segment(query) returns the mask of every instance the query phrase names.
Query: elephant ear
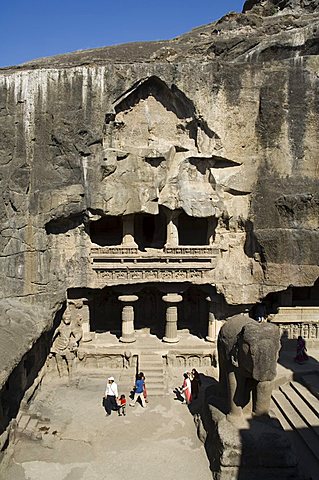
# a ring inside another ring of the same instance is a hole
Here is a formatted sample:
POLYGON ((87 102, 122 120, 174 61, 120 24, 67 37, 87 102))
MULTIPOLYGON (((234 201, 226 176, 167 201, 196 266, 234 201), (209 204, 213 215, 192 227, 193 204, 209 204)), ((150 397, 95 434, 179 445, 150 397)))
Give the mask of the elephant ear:
POLYGON ((274 379, 276 375, 276 369, 279 347, 280 349, 279 330, 275 325, 264 323, 261 324, 252 322, 246 325, 243 330, 243 341, 249 345, 252 363, 252 375, 255 380, 260 381, 270 381, 274 379))

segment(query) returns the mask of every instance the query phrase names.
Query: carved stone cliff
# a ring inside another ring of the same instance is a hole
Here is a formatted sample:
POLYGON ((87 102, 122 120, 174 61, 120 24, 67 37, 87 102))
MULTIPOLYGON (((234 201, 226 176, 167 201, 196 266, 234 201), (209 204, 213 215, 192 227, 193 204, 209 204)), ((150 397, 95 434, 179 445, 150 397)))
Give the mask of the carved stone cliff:
MULTIPOLYGON (((85 51, 36 60, 23 65, 0 70, 0 193, 2 200, 0 215, 0 261, 1 299, 15 302, 45 309, 49 316, 42 314, 42 325, 34 329, 33 339, 52 324, 48 320, 65 300, 67 288, 94 286, 94 274, 90 262, 91 237, 88 233, 90 225, 105 215, 118 216, 144 212, 155 216, 162 209, 183 211, 192 218, 214 218, 214 245, 219 251, 212 282, 230 305, 252 304, 271 292, 285 289, 290 285, 311 287, 319 275, 318 115, 319 111, 318 48, 319 17, 315 1, 297 3, 305 8, 276 10, 273 15, 265 15, 253 5, 261 2, 246 2, 244 14, 230 13, 215 23, 201 27, 170 41, 130 44, 85 51)), ((17 351, 23 354, 27 346, 20 344, 17 351)))

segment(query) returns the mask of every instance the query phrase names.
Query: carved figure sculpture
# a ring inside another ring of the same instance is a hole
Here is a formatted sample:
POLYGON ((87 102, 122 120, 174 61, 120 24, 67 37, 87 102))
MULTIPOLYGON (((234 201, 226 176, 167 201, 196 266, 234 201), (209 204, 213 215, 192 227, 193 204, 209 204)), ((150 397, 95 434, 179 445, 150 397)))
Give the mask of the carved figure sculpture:
POLYGON ((276 367, 280 343, 280 334, 278 326, 268 323, 259 323, 243 315, 238 315, 228 319, 221 329, 218 338, 218 347, 220 374, 220 384, 229 401, 229 418, 242 417, 244 407, 250 408, 250 413, 257 415, 266 415, 269 411, 273 381, 276 375, 276 367))
POLYGON ((79 343, 82 337, 82 332, 80 318, 77 318, 74 327, 71 323, 71 315, 67 310, 64 314, 60 325, 57 329, 54 335, 53 342, 50 352, 51 356, 55 356, 57 368, 60 377, 63 377, 64 362, 66 364, 68 375, 71 378, 74 360, 75 358, 79 343))

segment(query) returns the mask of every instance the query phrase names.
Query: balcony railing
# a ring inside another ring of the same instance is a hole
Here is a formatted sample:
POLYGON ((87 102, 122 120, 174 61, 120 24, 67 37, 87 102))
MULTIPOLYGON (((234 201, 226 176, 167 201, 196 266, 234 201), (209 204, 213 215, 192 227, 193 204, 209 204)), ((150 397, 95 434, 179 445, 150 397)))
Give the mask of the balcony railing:
POLYGON ((91 249, 91 261, 93 270, 96 271, 101 282, 136 281, 209 281, 216 263, 219 250, 209 246, 188 246, 166 247, 162 250, 152 249, 148 249, 145 251, 139 251, 137 247, 116 246, 114 247, 100 247, 91 249))

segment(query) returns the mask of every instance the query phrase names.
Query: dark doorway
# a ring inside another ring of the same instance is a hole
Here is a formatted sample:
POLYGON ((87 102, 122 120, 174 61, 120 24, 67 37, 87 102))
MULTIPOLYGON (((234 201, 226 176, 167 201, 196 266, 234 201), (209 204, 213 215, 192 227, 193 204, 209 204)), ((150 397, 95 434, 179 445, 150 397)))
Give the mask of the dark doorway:
POLYGON ((313 306, 315 307, 319 306, 319 281, 317 280, 313 286, 307 287, 289 287, 285 290, 268 294, 265 298, 264 301, 267 307, 267 313, 276 313, 278 308, 283 306, 292 307, 309 307, 313 306))
POLYGON ((156 286, 150 285, 146 285, 142 290, 137 293, 139 299, 136 303, 135 312, 135 329, 140 330, 145 328, 149 329, 150 333, 155 335, 159 338, 163 338, 165 329, 166 307, 162 299, 163 293, 156 286))
POLYGON ((134 232, 135 240, 140 250, 145 250, 145 248, 157 248, 162 249, 166 241, 166 219, 165 215, 161 209, 158 215, 153 215, 142 213, 135 215, 134 222, 134 232))
POLYGON ((86 298, 89 311, 90 331, 99 333, 110 332, 119 336, 121 335, 121 318, 122 306, 118 298, 119 293, 115 292, 110 286, 103 289, 86 289, 88 288, 70 289, 68 292, 68 299, 81 299, 86 298))
POLYGON ((199 337, 200 338, 205 338, 208 331, 208 320, 209 306, 206 300, 207 294, 200 289, 200 287, 194 286, 190 286, 183 294, 183 302, 180 304, 178 329, 188 329, 190 333, 199 337))
POLYGON ((92 242, 97 244, 101 246, 111 246, 120 245, 122 242, 122 218, 117 216, 106 216, 96 221, 91 221, 89 225, 89 231, 92 242))
POLYGON ((178 220, 179 244, 182 245, 193 246, 208 245, 208 218, 202 218, 192 217, 188 216, 184 211, 179 215, 178 220))

